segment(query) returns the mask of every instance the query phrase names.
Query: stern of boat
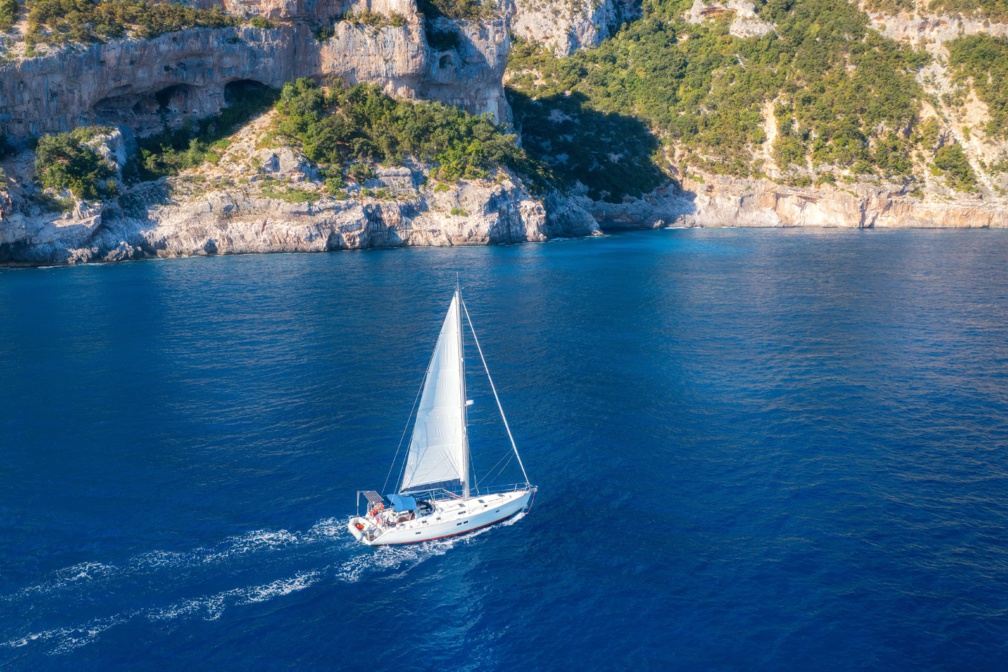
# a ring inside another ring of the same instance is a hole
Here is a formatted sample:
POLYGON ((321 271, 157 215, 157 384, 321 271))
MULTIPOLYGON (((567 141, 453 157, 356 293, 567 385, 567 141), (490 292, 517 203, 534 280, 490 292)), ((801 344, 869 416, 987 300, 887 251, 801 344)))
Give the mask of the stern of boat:
POLYGON ((381 535, 381 530, 369 519, 357 516, 350 519, 348 523, 347 528, 356 540, 368 545, 373 545, 377 537, 381 535))

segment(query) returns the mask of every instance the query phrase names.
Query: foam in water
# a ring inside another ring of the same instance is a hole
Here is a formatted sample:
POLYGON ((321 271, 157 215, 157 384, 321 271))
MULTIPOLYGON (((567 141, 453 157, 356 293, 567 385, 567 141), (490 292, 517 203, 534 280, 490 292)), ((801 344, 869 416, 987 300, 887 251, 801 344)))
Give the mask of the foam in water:
MULTIPOLYGON (((102 582, 100 590, 113 590, 105 582, 117 580, 123 583, 158 572, 169 572, 169 576, 159 577, 158 585, 171 590, 171 579, 187 579, 190 572, 197 572, 196 578, 203 579, 209 568, 217 566, 233 570, 238 561, 249 556, 295 550, 323 542, 346 541, 338 549, 354 555, 340 563, 299 571, 292 576, 179 600, 163 607, 150 607, 92 619, 78 626, 51 628, 1 642, 0 648, 19 648, 35 643, 50 644, 52 654, 64 654, 94 641, 109 628, 140 618, 154 623, 196 618, 211 621, 218 620, 228 608, 262 603, 306 589, 329 575, 341 582, 356 583, 369 574, 397 570, 401 574, 419 565, 427 559, 443 555, 457 544, 467 544, 496 525, 455 537, 416 544, 365 549, 350 541, 345 520, 330 518, 319 521, 303 534, 286 531, 256 530, 229 538, 214 546, 198 548, 188 552, 153 551, 136 556, 119 566, 95 562, 82 563, 57 571, 51 579, 3 598, 7 600, 64 592, 72 588, 97 590, 96 581, 102 582)), ((282 558, 288 565, 299 560, 318 560, 317 556, 282 558)), ((511 525, 525 515, 520 514, 500 525, 511 525)))
POLYGON ((284 550, 333 540, 345 532, 345 524, 334 518, 327 518, 319 521, 304 533, 293 533, 286 530, 256 530, 228 538, 214 546, 199 547, 187 552, 179 552, 158 550, 145 553, 129 559, 121 566, 97 562, 86 562, 56 571, 52 578, 39 584, 26 587, 13 594, 0 596, 0 601, 9 601, 35 594, 47 594, 74 587, 83 582, 156 572, 162 570, 214 565, 251 554, 284 550))

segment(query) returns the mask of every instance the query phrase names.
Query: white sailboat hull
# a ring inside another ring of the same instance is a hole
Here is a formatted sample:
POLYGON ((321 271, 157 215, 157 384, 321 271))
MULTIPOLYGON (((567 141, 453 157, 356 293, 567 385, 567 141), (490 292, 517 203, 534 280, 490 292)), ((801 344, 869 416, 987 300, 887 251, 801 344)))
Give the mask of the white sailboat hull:
POLYGON ((375 516, 370 514, 352 518, 348 524, 349 531, 362 543, 372 546, 417 543, 464 534, 510 518, 529 508, 536 488, 532 488, 505 493, 470 497, 467 501, 460 498, 433 500, 434 509, 432 513, 400 522, 394 522, 403 514, 393 511, 384 511, 375 516))

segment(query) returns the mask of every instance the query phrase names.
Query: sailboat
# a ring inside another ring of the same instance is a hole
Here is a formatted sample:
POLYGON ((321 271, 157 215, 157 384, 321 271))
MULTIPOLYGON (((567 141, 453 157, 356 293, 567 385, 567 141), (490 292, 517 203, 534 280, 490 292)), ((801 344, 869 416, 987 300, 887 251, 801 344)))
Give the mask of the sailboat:
MULTIPOLYGON (((538 487, 530 483, 519 454, 460 291, 457 285, 423 382, 408 452, 405 458, 399 485, 395 493, 383 495, 373 490, 357 491, 357 515, 349 520, 348 529, 357 540, 369 546, 417 543, 464 534, 516 516, 530 508, 538 487), (488 489, 471 486, 467 409, 473 402, 467 401, 462 319, 463 313, 471 331, 513 451, 525 480, 523 484, 488 489), (361 513, 361 496, 366 500, 366 512, 361 513)), ((394 468, 398 457, 398 449, 392 463, 394 468)))

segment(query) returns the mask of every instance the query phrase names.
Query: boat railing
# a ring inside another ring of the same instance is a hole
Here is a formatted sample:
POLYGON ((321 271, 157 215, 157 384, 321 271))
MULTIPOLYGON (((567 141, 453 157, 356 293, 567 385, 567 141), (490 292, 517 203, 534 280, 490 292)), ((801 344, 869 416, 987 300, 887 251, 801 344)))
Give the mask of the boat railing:
MULTIPOLYGON (((470 492, 470 498, 475 497, 503 493, 517 492, 535 487, 522 483, 515 484, 486 487, 474 489, 470 492)), ((443 488, 440 488, 428 491, 425 491, 422 495, 418 492, 413 494, 419 498, 426 496, 432 499, 443 498, 459 500, 463 498, 458 492, 454 492, 443 488)))
POLYGON ((516 492, 528 489, 529 485, 522 483, 517 483, 517 484, 497 486, 493 486, 485 488, 480 488, 472 492, 470 496, 479 496, 516 492))

